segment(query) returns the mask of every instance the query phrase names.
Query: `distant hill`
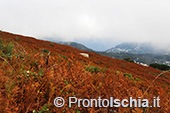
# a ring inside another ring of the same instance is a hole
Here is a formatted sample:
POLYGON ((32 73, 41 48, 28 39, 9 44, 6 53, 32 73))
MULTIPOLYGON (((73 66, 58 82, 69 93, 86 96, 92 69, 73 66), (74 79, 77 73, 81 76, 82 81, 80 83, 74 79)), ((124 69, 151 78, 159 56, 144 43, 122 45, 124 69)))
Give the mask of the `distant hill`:
POLYGON ((130 58, 136 61, 137 62, 144 63, 150 65, 148 64, 156 63, 170 65, 170 55, 153 54, 141 54, 125 53, 120 53, 104 52, 97 52, 95 53, 99 54, 113 58, 119 59, 130 58))
POLYGON ((75 42, 67 42, 59 41, 61 42, 56 42, 56 43, 70 46, 74 47, 80 50, 95 52, 98 54, 105 55, 103 56, 108 56, 112 58, 123 59, 128 57, 138 62, 148 64, 148 65, 152 63, 157 63, 170 65, 169 60, 170 62, 170 54, 166 54, 169 53, 164 51, 166 50, 157 49, 150 43, 134 43, 136 42, 130 43, 128 42, 117 45, 117 46, 110 49, 109 50, 100 52, 101 51, 95 51, 87 47, 82 44, 75 42))
POLYGON ((164 49, 156 48, 150 43, 144 43, 128 42, 124 42, 126 43, 122 43, 110 49, 106 50, 106 52, 119 53, 126 53, 141 54, 148 54, 146 53, 155 54, 170 54, 170 52, 164 49))
POLYGON ((114 48, 112 48, 108 50, 105 52, 98 52, 91 49, 87 47, 82 44, 75 42, 67 42, 59 41, 61 42, 56 42, 56 43, 70 46, 74 47, 80 50, 95 52, 102 55, 108 56, 112 58, 122 59, 125 58, 129 57, 134 60, 141 63, 149 64, 154 63, 167 64, 167 61, 169 66, 170 56, 170 55, 165 55, 165 50, 159 50, 154 48, 151 43, 123 43, 118 45, 114 48))
POLYGON ((81 50, 94 52, 95 51, 87 47, 82 44, 75 42, 66 42, 60 41, 62 42, 56 42, 56 43, 70 46, 74 47, 81 50))

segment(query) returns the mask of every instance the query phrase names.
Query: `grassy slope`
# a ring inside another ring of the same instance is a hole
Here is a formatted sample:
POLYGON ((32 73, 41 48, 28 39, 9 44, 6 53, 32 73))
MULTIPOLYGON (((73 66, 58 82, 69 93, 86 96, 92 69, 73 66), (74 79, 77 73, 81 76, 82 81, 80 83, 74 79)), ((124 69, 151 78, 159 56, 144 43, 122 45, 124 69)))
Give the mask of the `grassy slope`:
POLYGON ((131 63, 116 59, 114 59, 104 56, 98 55, 92 52, 87 52, 90 56, 90 58, 86 58, 78 54, 81 52, 85 52, 72 47, 53 43, 48 41, 38 40, 34 38, 22 36, 0 31, 1 44, 0 61, 1 64, 0 69, 0 112, 20 112, 43 111, 50 112, 69 112, 73 111, 90 112, 107 112, 111 110, 115 110, 118 112, 125 112, 129 110, 129 108, 79 108, 78 109, 76 105, 69 109, 66 104, 63 108, 56 108, 53 104, 54 98, 59 96, 64 97, 66 101, 70 96, 75 96, 79 98, 97 98, 100 96, 103 98, 107 98, 112 97, 120 99, 131 97, 135 98, 139 97, 143 97, 151 100, 155 96, 160 96, 161 102, 161 108, 144 108, 130 110, 136 112, 136 110, 140 111, 157 112, 160 110, 160 112, 167 112, 170 110, 169 103, 170 78, 170 74, 165 74, 161 76, 153 83, 151 87, 145 95, 144 94, 149 85, 152 81, 161 71, 148 67, 141 66, 137 64, 131 63), (46 62, 48 51, 50 51, 49 60, 46 66, 46 62), (128 77, 127 74, 131 74, 132 76, 128 77), (12 51, 9 50, 12 48, 12 51), (10 49, 10 45, 12 46, 10 49))

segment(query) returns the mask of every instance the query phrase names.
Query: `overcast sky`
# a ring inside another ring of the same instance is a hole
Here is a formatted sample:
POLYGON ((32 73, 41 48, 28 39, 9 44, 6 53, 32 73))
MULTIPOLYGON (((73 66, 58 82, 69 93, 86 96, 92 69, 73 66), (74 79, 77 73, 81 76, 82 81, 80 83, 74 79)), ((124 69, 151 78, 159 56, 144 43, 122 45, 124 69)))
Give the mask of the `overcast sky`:
POLYGON ((114 46, 119 43, 129 41, 145 42, 149 42, 160 43, 162 47, 162 45, 170 45, 170 0, 0 0, 0 29, 6 31, 17 33, 43 39, 61 40, 68 41, 77 41, 82 43, 96 50, 107 49, 114 46))

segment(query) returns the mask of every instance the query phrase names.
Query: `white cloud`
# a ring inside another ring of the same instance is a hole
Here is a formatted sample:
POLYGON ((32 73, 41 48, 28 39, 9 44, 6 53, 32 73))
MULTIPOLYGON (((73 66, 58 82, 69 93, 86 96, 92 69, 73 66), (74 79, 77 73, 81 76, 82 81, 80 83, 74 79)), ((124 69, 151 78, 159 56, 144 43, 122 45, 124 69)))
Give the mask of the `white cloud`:
POLYGON ((58 38, 69 41, 78 40, 83 41, 92 39, 95 40, 100 40, 104 42, 106 40, 110 40, 110 43, 117 41, 127 41, 150 42, 161 43, 166 45, 170 44, 170 20, 170 1, 166 0, 140 0, 142 1, 134 0, 0 0, 0 29, 17 33, 39 37, 45 37, 58 38))

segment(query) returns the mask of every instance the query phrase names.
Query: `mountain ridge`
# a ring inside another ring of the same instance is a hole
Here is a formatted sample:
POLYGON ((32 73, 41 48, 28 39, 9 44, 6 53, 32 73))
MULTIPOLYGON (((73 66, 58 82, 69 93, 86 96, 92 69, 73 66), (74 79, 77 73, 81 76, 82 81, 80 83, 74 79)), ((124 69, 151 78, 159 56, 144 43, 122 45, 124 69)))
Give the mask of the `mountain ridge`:
POLYGON ((94 52, 95 51, 91 49, 80 43, 76 42, 69 42, 63 41, 59 41, 55 43, 71 46, 81 50, 94 52))
POLYGON ((165 54, 170 54, 169 50, 159 48, 158 46, 157 48, 153 45, 151 45, 153 44, 148 42, 146 43, 129 42, 126 42, 122 43, 114 47, 107 50, 106 51, 106 52, 119 53, 126 53, 141 54, 149 54, 147 53, 154 54, 163 54, 167 55, 165 54))

